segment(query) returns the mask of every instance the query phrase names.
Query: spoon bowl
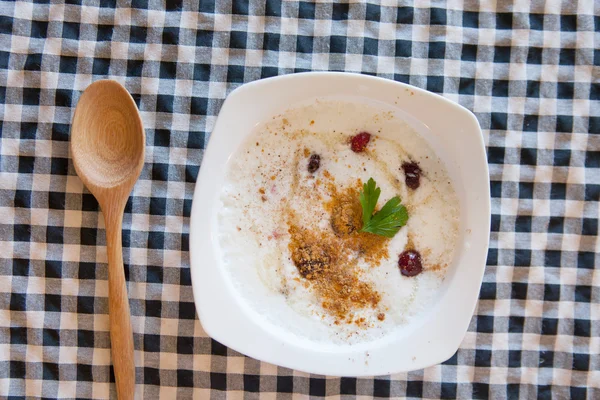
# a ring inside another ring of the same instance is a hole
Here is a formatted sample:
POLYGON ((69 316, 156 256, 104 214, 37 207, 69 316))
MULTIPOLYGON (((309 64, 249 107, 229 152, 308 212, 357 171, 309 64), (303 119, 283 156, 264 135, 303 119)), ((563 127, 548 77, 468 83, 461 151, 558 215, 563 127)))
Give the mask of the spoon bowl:
POLYGON ((119 399, 133 399, 135 392, 135 371, 133 337, 130 319, 130 312, 123 266, 122 249, 122 222, 124 209, 130 193, 139 176, 144 163, 145 149, 145 135, 143 125, 136 104, 127 90, 116 81, 108 80, 100 80, 90 85, 81 96, 75 111, 71 129, 71 153, 75 170, 85 185, 96 198, 101 207, 105 222, 108 265, 108 300, 112 359, 117 391, 119 399))
POLYGON ((76 171, 90 191, 96 195, 97 190, 110 189, 119 186, 133 186, 139 175, 143 166, 144 158, 145 137, 142 122, 136 105, 127 90, 116 81, 108 80, 100 80, 90 85, 85 91, 78 102, 72 126, 71 147, 73 160, 76 171))

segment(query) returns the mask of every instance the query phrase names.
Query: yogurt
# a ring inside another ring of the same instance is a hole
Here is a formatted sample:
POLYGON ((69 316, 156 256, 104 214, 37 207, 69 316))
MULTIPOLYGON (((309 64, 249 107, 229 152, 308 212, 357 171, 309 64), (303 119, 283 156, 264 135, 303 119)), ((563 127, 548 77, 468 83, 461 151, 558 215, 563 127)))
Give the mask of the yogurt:
POLYGON ((402 329, 433 306, 453 257, 459 223, 459 210, 457 196, 442 162, 423 138, 394 112, 375 105, 341 100, 327 100, 291 109, 258 125, 248 139, 230 159, 220 200, 218 238, 226 270, 234 286, 249 307, 268 322, 297 336, 315 342, 342 344, 353 344, 375 340, 402 329), (371 177, 381 190, 377 208, 393 197, 399 196, 410 214, 408 221, 391 240, 368 233, 345 237, 332 228, 332 204, 345 196, 352 201, 371 177), (298 242, 298 232, 303 232, 303 240, 327 248, 326 262, 317 265, 338 262, 338 271, 345 276, 339 285, 335 282, 322 285, 298 266, 294 243, 298 242), (422 256, 423 272, 413 277, 402 276, 398 266, 398 255, 409 248, 418 250, 422 256), (405 161, 417 163, 422 171, 419 188, 412 189, 406 185, 402 165, 405 161), (359 132, 370 132, 371 138, 364 153, 355 153, 351 148, 350 139, 359 132), (330 299, 338 286, 349 291, 345 300, 330 299), (308 167, 315 155, 319 158, 318 168, 308 167))

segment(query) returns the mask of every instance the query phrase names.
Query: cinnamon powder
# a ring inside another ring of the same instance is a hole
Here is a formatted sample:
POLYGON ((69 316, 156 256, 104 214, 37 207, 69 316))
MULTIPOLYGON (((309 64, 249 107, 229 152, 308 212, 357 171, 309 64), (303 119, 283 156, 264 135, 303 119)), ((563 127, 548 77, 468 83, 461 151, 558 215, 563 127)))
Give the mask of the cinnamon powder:
POLYGON ((362 227, 362 208, 359 201, 359 188, 363 185, 359 180, 352 186, 339 191, 327 174, 323 175, 330 180, 326 186, 331 199, 324 206, 331 216, 329 229, 301 226, 291 211, 288 214, 288 221, 290 240, 288 247, 291 253, 292 260, 298 269, 302 277, 308 280, 320 299, 323 308, 336 317, 338 322, 353 323, 352 312, 357 309, 370 308, 375 309, 381 300, 381 296, 370 282, 361 280, 362 273, 357 260, 362 259, 372 266, 377 266, 383 258, 388 257, 387 245, 389 238, 359 231, 362 227))

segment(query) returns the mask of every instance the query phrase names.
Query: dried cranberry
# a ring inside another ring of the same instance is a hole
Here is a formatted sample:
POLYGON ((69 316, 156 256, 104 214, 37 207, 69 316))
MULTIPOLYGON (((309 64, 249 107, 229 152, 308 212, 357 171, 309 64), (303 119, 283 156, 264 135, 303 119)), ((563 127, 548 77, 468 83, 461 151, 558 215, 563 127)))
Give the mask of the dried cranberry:
POLYGON ((312 154, 310 157, 308 165, 308 171, 309 173, 313 173, 315 172, 319 169, 320 165, 320 155, 316 154, 312 154))
POLYGON ((410 277, 415 276, 421 273, 423 269, 421 256, 419 252, 415 250, 406 250, 400 254, 398 264, 400 268, 402 275, 410 277))
POLYGON ((407 186, 411 189, 416 190, 420 185, 420 177, 422 171, 419 166, 416 162, 410 161, 412 162, 405 162, 402 164, 402 168, 405 174, 405 182, 407 186))
POLYGON ((353 152, 359 153, 364 151, 366 147, 370 140, 371 136, 369 133, 365 132, 361 132, 351 138, 351 148, 353 152))

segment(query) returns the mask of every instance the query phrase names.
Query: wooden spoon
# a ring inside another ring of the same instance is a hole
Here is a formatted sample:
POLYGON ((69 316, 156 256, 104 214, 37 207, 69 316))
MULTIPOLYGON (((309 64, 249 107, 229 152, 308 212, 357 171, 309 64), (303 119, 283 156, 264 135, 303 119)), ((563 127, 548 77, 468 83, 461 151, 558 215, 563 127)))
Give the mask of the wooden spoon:
POLYGON ((143 168, 145 152, 145 132, 136 104, 125 88, 115 81, 109 80, 101 80, 93 83, 83 93, 76 107, 71 129, 71 150, 74 166, 78 175, 97 200, 104 215, 108 259, 109 314, 112 355, 118 399, 133 399, 135 390, 135 372, 133 339, 122 255, 122 221, 124 209, 130 193, 143 168))

